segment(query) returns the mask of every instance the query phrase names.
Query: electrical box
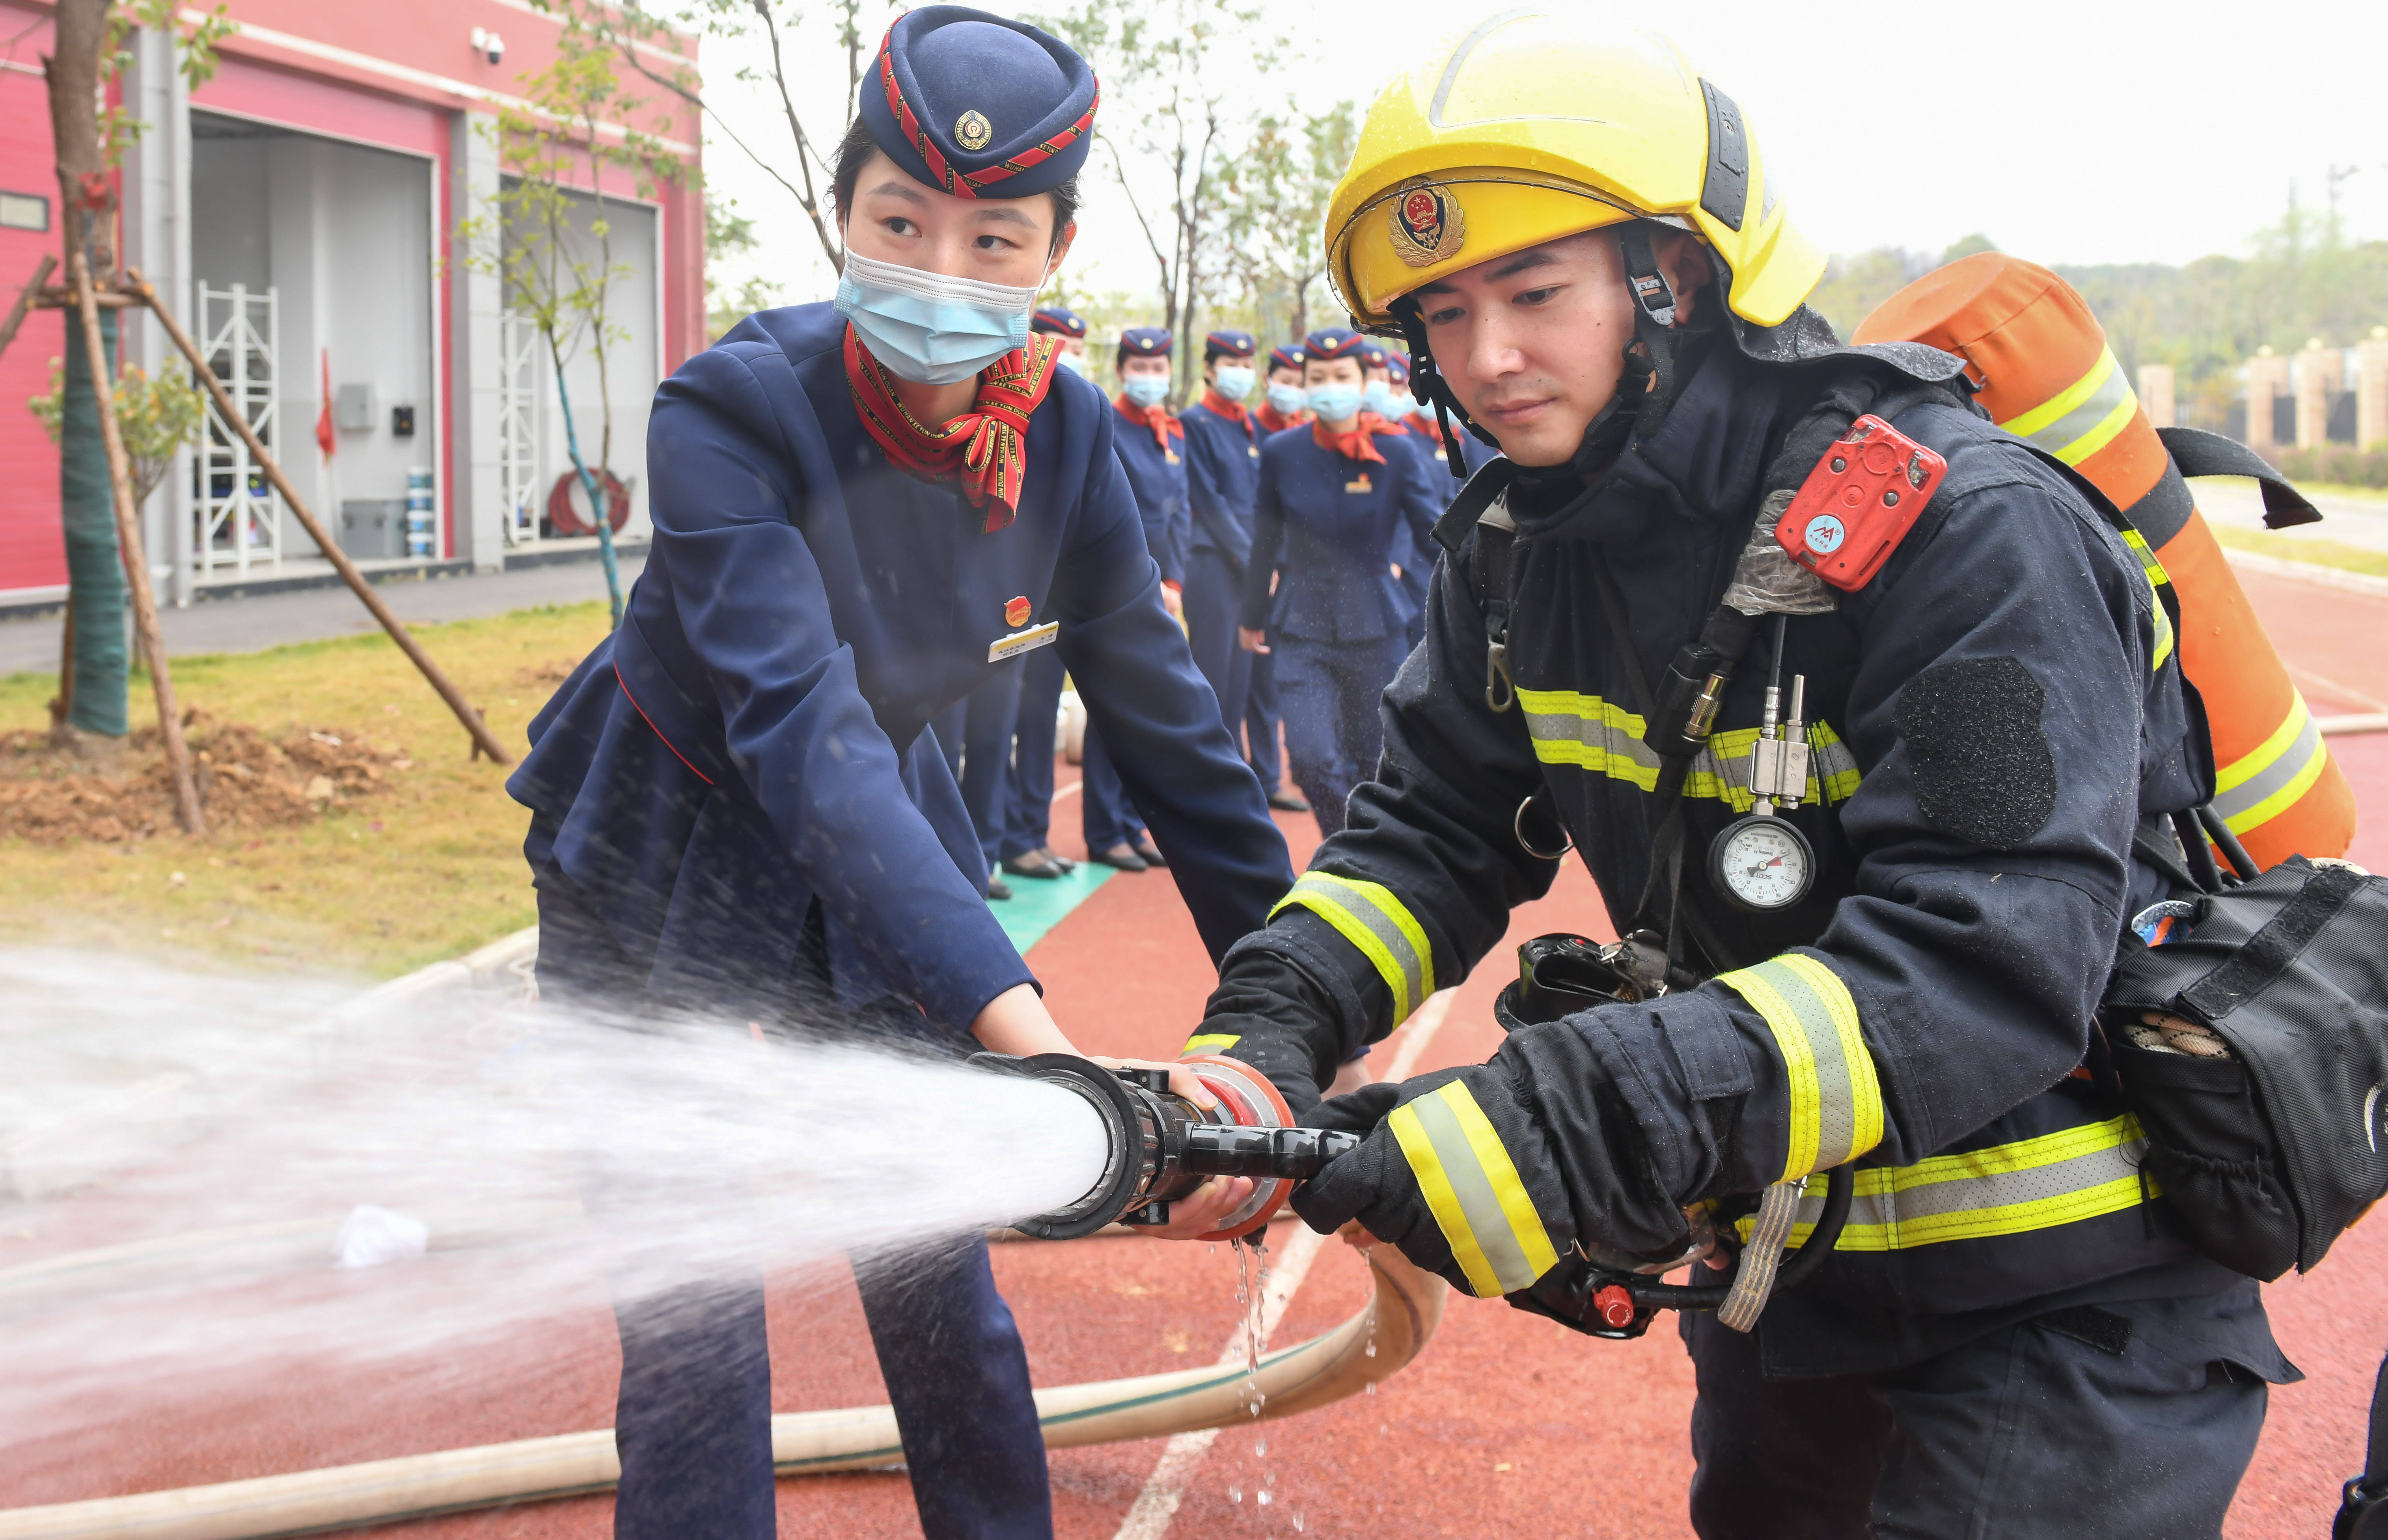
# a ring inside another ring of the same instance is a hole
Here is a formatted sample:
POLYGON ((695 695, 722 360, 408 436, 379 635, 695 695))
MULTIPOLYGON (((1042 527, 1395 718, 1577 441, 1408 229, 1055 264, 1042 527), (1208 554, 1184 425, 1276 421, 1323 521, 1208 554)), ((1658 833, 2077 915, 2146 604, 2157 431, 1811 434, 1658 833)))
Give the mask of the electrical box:
POLYGON ((372 431, 377 425, 378 413, 374 386, 368 383, 349 383, 337 386, 335 400, 335 425, 342 431, 372 431))
POLYGON ((391 407, 391 431, 394 437, 402 439, 413 437, 415 431, 415 407, 411 404, 401 404, 391 407))

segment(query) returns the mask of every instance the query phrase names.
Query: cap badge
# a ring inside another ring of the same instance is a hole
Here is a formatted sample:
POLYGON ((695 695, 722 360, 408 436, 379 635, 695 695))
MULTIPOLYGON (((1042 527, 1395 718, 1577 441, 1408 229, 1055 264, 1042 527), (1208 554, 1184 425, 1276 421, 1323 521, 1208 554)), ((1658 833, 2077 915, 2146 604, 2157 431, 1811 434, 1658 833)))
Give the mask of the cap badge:
POLYGON ((1031 601, 1023 595, 1012 598, 1006 604, 1004 613, 1006 623, 1015 629, 1025 625, 1031 617, 1033 611, 1031 601))
POLYGON ((1448 188, 1435 186, 1420 177, 1404 185, 1391 210, 1389 223, 1391 244, 1405 265, 1428 267, 1457 254, 1466 243, 1465 211, 1448 188))
POLYGON ((960 147, 967 151, 977 152, 985 149, 992 141, 992 127, 987 118, 975 108, 962 113, 955 122, 954 131, 955 139, 960 147))

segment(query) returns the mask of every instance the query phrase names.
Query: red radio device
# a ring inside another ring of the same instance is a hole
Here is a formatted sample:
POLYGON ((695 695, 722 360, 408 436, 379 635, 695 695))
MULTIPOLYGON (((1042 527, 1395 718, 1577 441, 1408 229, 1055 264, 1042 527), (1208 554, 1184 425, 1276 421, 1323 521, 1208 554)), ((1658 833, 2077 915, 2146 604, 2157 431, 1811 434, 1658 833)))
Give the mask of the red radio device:
POLYGON ((1776 527, 1776 539, 1792 559, 1839 589, 1855 592, 1872 579, 1912 526, 1946 474, 1946 462, 1939 454, 1903 435, 1880 417, 1861 415, 1810 472, 1776 527))

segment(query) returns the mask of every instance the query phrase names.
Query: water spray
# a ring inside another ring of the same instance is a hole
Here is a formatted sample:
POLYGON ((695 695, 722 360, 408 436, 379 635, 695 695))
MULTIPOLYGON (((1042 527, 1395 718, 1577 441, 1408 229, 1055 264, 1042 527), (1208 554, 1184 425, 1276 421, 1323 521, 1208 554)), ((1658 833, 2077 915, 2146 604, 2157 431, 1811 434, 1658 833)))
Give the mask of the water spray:
POLYGON ((1065 1206, 1016 1223, 1018 1230, 1037 1239, 1064 1240, 1088 1235, 1112 1223, 1166 1224, 1170 1207, 1213 1177, 1249 1177, 1256 1180, 1253 1194, 1201 1240, 1234 1240, 1262 1228, 1283 1207, 1296 1183, 1316 1175, 1327 1162, 1359 1145, 1360 1138, 1349 1132, 1297 1127, 1282 1097, 1260 1072, 1238 1061, 1210 1054, 1182 1062, 1217 1101, 1205 1109, 1172 1090, 1167 1069, 1111 1069, 1066 1053, 1021 1058, 980 1053, 972 1063, 1059 1085, 1082 1098, 1101 1121, 1108 1154, 1101 1176, 1082 1196, 1065 1206))

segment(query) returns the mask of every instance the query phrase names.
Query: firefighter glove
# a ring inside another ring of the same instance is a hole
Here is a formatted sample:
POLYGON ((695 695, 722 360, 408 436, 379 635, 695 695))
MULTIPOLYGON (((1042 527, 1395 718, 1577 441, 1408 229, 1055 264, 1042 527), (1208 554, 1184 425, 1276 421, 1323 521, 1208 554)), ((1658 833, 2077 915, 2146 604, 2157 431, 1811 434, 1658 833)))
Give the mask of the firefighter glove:
POLYGON ((1323 1103, 1307 1119, 1314 1126, 1363 1133, 1365 1141, 1295 1191, 1292 1206, 1315 1228, 1329 1234, 1354 1218, 1377 1240, 1397 1246, 1411 1261, 1480 1298, 1523 1291, 1550 1270, 1576 1239, 1570 1211, 1547 1139, 1505 1063, 1496 1063, 1439 1071, 1404 1082, 1381 1083, 1323 1103))

